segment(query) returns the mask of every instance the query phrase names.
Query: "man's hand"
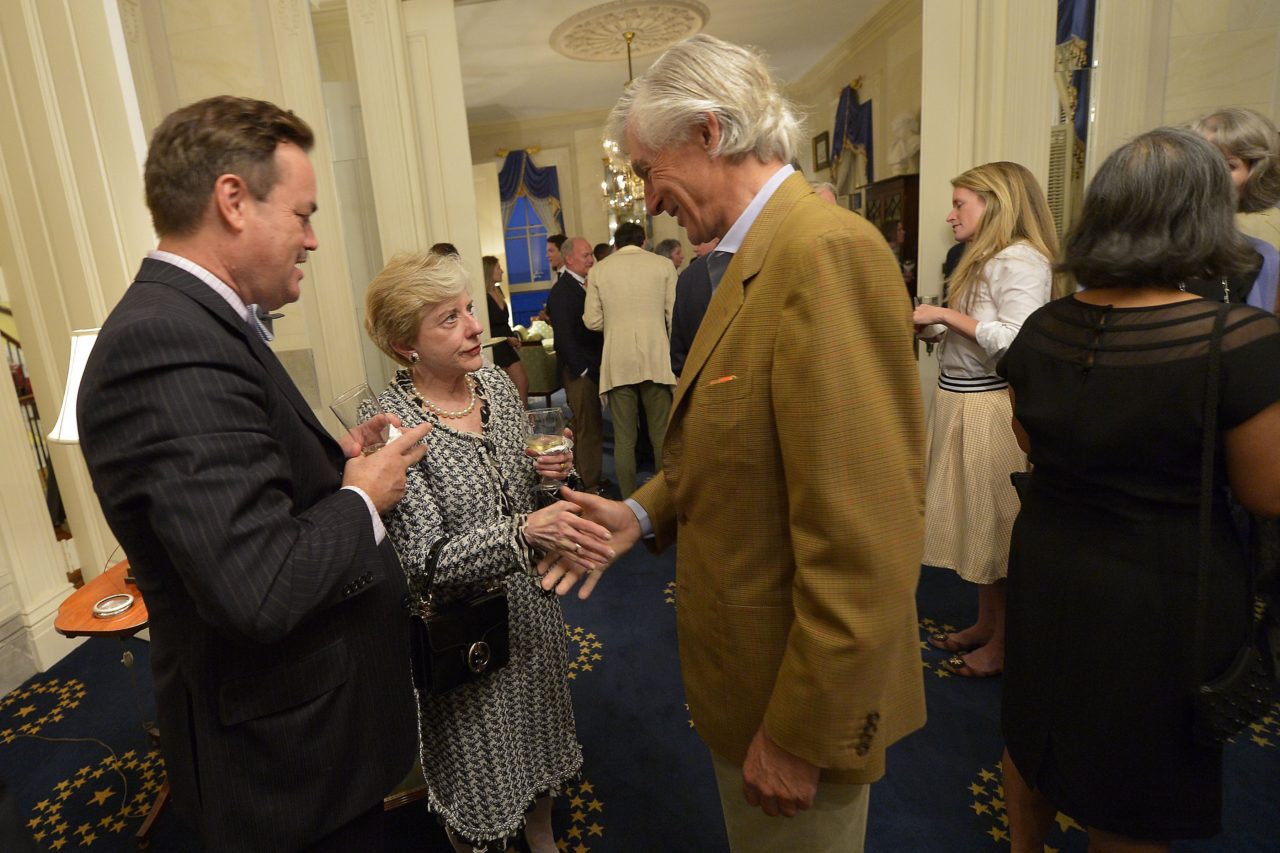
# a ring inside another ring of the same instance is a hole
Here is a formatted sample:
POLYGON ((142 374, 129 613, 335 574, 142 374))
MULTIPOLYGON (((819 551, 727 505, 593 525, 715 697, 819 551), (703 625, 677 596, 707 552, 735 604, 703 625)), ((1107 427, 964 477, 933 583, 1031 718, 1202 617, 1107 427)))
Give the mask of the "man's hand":
POLYGON ((376 448, 387 440, 389 427, 399 428, 401 421, 397 415, 388 413, 378 413, 359 424, 339 437, 338 441, 348 459, 362 455, 363 450, 366 446, 376 448))
POLYGON ((344 467, 343 486, 357 486, 368 496, 380 514, 388 511, 396 505, 405 493, 406 470, 421 460, 426 451, 426 446, 419 443, 431 429, 431 424, 424 422, 386 443, 384 447, 366 456, 356 456, 349 459, 344 467))
POLYGON ((560 553, 550 553, 539 562, 538 569, 542 577, 541 586, 548 590, 554 589, 561 596, 567 594, 579 580, 583 581, 578 594, 580 600, 589 597, 605 568, 632 547, 640 537, 640 526, 633 511, 623 502, 606 499, 593 494, 561 487, 560 496, 582 508, 581 517, 604 527, 613 535, 609 543, 615 555, 613 559, 595 569, 587 569, 561 557, 560 553))
POLYGON ((800 810, 807 810, 813 805, 820 773, 819 768, 801 757, 791 754, 773 742, 761 724, 753 739, 743 765, 744 793, 746 800, 751 806, 762 808, 767 815, 793 817, 800 810))

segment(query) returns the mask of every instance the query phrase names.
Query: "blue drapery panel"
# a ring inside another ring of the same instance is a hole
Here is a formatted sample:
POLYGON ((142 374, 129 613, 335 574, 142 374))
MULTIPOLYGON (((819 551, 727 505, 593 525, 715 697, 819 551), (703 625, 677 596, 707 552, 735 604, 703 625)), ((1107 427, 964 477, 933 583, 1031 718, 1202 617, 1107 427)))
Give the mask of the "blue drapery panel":
MULTIPOLYGON (((856 153, 865 157, 867 183, 874 180, 872 121, 872 102, 860 104, 856 89, 850 84, 841 92, 836 115, 831 151, 833 175, 837 171, 842 155, 851 156, 856 153)), ((861 181, 855 181, 854 185, 859 185, 861 181)))
POLYGON ((1082 144, 1087 138, 1088 120, 1089 82, 1092 52, 1092 38, 1096 0, 1058 0, 1057 36, 1056 41, 1059 67, 1073 68, 1065 94, 1069 104, 1074 108, 1075 134, 1082 144))
POLYGON ((527 151, 517 150, 507 155, 499 175, 499 185, 504 229, 509 223, 517 198, 521 196, 528 198, 549 234, 564 233, 564 227, 556 166, 541 168, 534 165, 527 151))

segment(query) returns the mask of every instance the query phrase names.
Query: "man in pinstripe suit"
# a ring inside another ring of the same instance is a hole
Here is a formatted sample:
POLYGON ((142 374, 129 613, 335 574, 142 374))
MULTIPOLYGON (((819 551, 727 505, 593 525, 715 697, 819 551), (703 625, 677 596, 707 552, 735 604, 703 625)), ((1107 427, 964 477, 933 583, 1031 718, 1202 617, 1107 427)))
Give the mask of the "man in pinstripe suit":
POLYGON ((421 428, 362 458, 355 442, 343 449, 326 432, 267 345, 257 314, 299 299, 302 262, 318 245, 310 220, 316 208, 310 128, 293 114, 261 101, 219 96, 184 107, 165 119, 153 136, 145 171, 147 201, 160 242, 105 323, 85 372, 78 404, 81 443, 105 517, 128 555, 149 612, 161 745, 175 805, 211 851, 362 850, 380 848, 382 798, 409 770, 416 744, 415 707, 410 688, 404 578, 378 517, 403 495, 405 469, 422 458, 421 428))
MULTIPOLYGON (((730 847, 737 853, 794 850, 857 853, 863 849, 870 784, 884 773, 885 747, 923 725, 925 712, 914 600, 923 536, 923 432, 909 312, 896 262, 883 238, 866 220, 820 200, 789 164, 799 147, 799 124, 759 55, 700 34, 670 49, 628 88, 609 119, 608 138, 625 137, 632 167, 644 181, 648 213, 674 215, 695 244, 721 237, 707 264, 712 296, 681 373, 663 446, 662 470, 623 505, 571 492, 590 518, 610 526, 618 552, 646 533, 656 549, 678 542, 676 591, 680 654, 687 701, 697 731, 712 753, 730 847)), ((556 564, 543 584, 565 592, 575 582, 556 564)), ((589 594, 600 574, 593 570, 579 595, 589 594)))

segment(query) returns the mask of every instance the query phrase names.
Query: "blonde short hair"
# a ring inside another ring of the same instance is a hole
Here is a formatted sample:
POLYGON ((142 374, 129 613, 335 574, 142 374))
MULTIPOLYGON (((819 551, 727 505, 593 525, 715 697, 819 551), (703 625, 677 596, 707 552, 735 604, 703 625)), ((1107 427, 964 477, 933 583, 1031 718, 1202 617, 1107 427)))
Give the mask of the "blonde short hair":
POLYGON ((370 338, 379 349, 399 364, 407 367, 412 363, 394 347, 408 345, 416 338, 424 316, 434 306, 469 290, 469 276, 457 255, 443 255, 430 252, 407 252, 394 255, 367 288, 365 327, 370 338))

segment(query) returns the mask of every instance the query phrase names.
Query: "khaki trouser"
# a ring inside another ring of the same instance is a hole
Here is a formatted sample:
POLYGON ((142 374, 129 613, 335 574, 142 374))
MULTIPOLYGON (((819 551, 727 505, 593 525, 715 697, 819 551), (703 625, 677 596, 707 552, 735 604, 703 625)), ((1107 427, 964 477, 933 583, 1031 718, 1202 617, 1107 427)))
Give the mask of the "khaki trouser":
POLYGON ((638 430, 638 400, 643 402, 656 468, 661 467, 663 437, 669 417, 672 399, 672 387, 649 381, 640 383, 614 387, 607 392, 613 424, 614 444, 614 460, 621 496, 626 499, 636 488, 636 449, 638 430))
POLYGON ((571 377, 566 375, 564 381, 567 401, 572 411, 571 427, 574 438, 574 465, 586 489, 594 489, 600 484, 602 472, 602 443, 603 419, 597 381, 585 376, 571 377))
POLYGON ((867 822, 870 786, 865 784, 819 783, 813 807, 790 818, 782 816, 771 817, 746 802, 743 790, 742 766, 722 759, 713 752, 712 756, 731 853, 776 853, 780 851, 803 851, 807 853, 863 853, 867 822))

